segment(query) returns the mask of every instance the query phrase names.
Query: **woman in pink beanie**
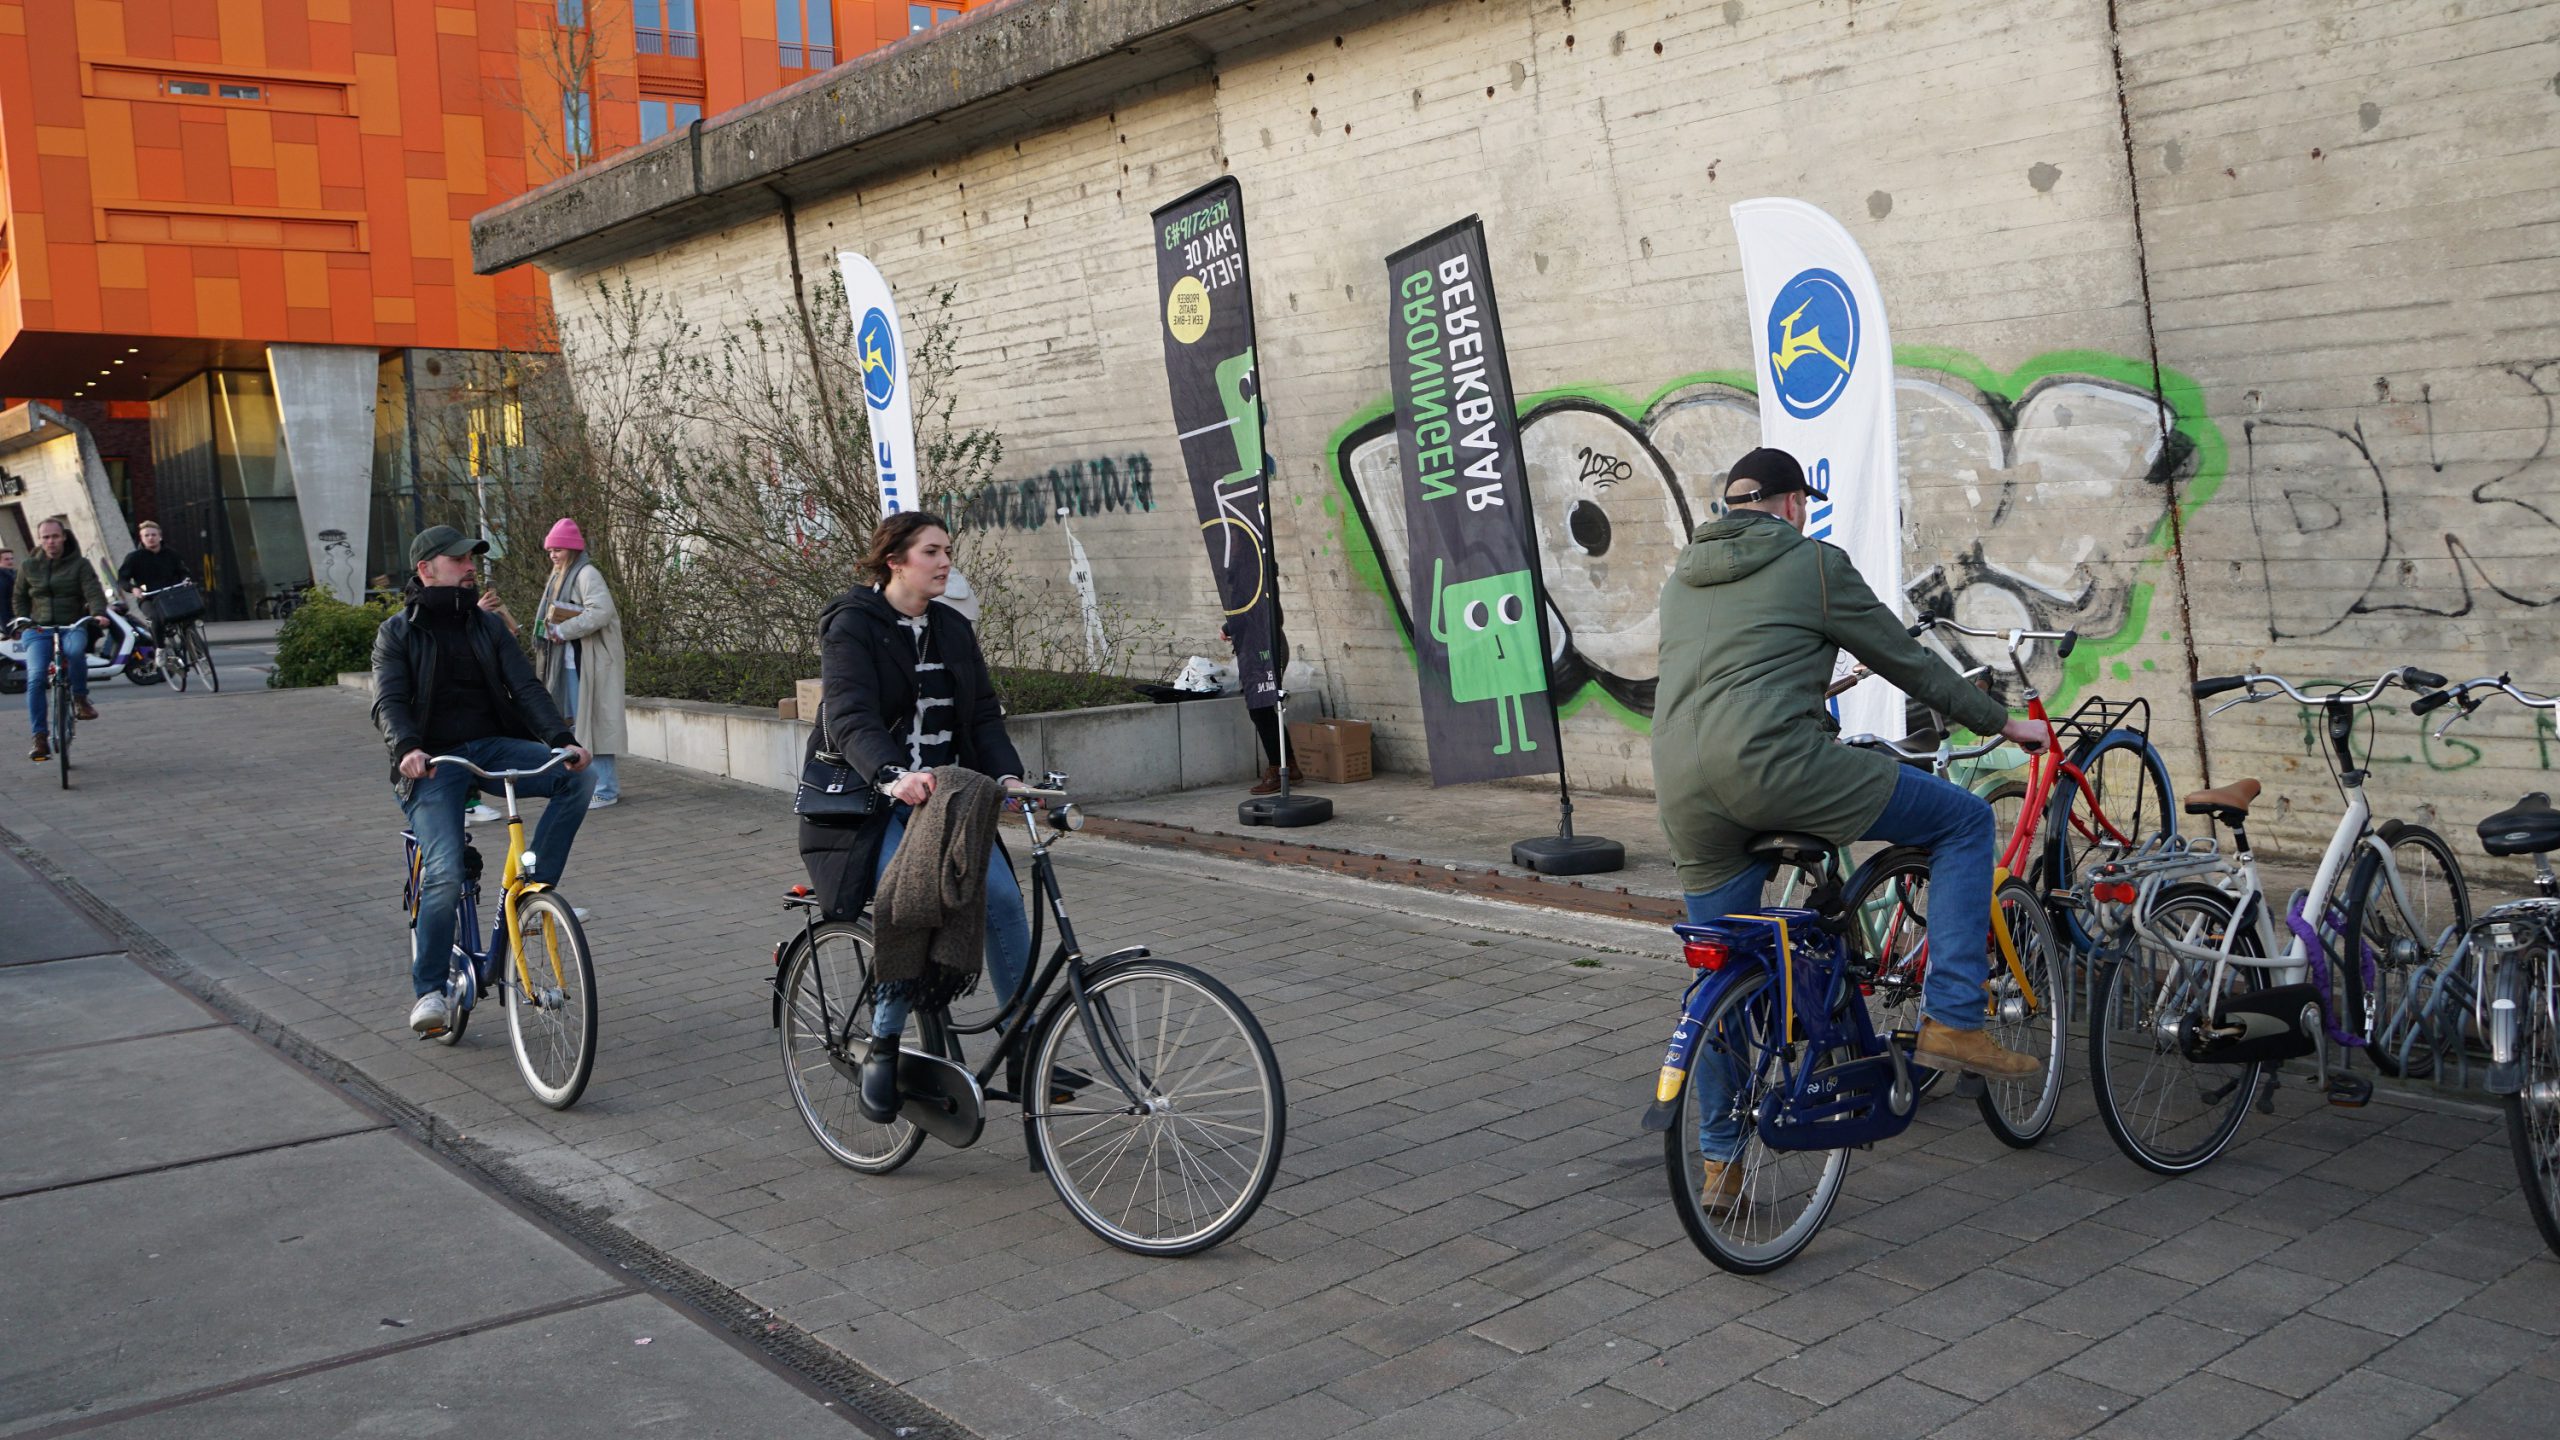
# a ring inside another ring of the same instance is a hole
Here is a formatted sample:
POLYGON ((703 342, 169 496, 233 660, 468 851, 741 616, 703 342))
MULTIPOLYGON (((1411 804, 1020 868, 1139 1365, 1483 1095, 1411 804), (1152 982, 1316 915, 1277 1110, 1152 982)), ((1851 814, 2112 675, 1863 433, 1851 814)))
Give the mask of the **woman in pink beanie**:
MULTIPOLYGON (((612 806, 620 798, 615 759, 628 738, 624 710, 625 656, 618 614, 604 577, 585 557, 587 542, 575 520, 563 516, 543 539, 553 568, 536 612, 533 637, 539 673, 554 699, 593 754, 595 783, 590 809, 612 806)), ((500 610, 512 630, 515 620, 500 610)))

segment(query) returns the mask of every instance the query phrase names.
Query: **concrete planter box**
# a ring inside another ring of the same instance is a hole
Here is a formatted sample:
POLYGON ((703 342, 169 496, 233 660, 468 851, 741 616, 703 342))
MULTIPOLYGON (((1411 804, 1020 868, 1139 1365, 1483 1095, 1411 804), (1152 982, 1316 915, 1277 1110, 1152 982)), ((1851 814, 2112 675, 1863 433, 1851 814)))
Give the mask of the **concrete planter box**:
MULTIPOLYGON (((1007 728, 1034 779, 1049 768, 1066 772, 1079 799, 1106 801, 1251 780, 1259 774, 1259 747, 1240 695, 1168 704, 1141 703, 1007 718, 1007 728)), ((809 722, 781 719, 773 709, 634 697, 625 703, 629 739, 625 754, 786 792, 796 784, 809 722)), ((348 688, 369 692, 370 675, 354 672, 339 681, 348 688)))

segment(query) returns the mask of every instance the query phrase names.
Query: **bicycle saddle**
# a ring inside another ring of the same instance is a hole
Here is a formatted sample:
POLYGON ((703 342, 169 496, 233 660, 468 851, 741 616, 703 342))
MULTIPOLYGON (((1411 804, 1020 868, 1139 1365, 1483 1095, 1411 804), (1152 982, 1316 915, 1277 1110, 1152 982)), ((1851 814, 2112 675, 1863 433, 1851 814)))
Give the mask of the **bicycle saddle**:
POLYGON ((1746 842, 1746 853, 1756 857, 1776 860, 1785 863, 1819 867, 1836 847, 1818 837, 1800 832, 1777 831, 1755 835, 1746 842))
POLYGON ((2560 810, 2553 809, 2547 792, 2534 792, 2524 797, 2515 806, 2479 821, 2477 830, 2484 849, 2493 857, 2546 853, 2560 848, 2560 810))
POLYGON ((2183 798, 2183 808, 2186 814, 2209 816, 2224 823, 2237 823, 2245 819, 2250 806, 2263 790, 2260 782, 2252 778, 2244 778, 2226 785, 2193 792, 2183 798))

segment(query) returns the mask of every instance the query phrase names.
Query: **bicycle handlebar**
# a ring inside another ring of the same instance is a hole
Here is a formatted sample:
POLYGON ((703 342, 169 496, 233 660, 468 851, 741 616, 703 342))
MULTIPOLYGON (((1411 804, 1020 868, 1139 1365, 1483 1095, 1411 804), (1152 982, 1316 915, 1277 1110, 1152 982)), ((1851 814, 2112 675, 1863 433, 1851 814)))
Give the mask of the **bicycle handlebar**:
POLYGON ((2381 674, 2360 692, 2316 696, 2303 693, 2294 683, 2276 675, 2255 672, 2199 679, 2189 687, 2192 698, 2203 700, 2240 688, 2247 692, 2217 708, 2213 714, 2237 704, 2254 703, 2282 695, 2306 706, 2337 704, 2354 706, 2372 703, 2386 688, 2396 683, 2413 690, 2426 691, 2443 686, 2443 678, 2414 666, 2401 666, 2381 674))
POLYGON ((543 765, 529 769, 490 772, 482 769, 461 755, 430 756, 428 762, 429 768, 448 763, 458 765, 480 779, 501 782, 537 776, 565 762, 570 755, 567 749, 555 748, 551 751, 551 759, 543 765))
POLYGON ((2491 691, 2504 694, 2532 708, 2560 710, 2560 695, 2540 695, 2516 685, 2508 673, 2490 677, 2480 677, 2433 691, 2412 705, 2413 713, 2426 714, 2451 702, 2459 708, 2431 733, 2441 739, 2451 727, 2476 711, 2487 697, 2474 698, 2473 691, 2491 691))
POLYGON ((2043 640, 2055 642, 2057 658, 2068 658, 2076 646, 2078 635, 2076 629, 2057 631, 2042 631, 2022 629, 1992 630, 1969 627, 1942 616, 1925 616, 1907 628, 1907 633, 1916 638, 1933 628, 1946 630, 1965 636, 2003 641, 2013 655, 2023 641, 2043 640))
MULTIPOLYGON (((1940 747, 1915 748, 1869 733, 1841 737, 1840 744, 1854 748, 1866 748, 1880 750, 1908 760, 1934 761, 1939 757, 1940 747)), ((1978 745, 1946 749, 1946 757, 1951 760, 1980 758, 1997 750, 2009 742, 1996 736, 1978 745)))
POLYGON ((1005 783, 1004 792, 1008 798, 1064 802, 1070 798, 1067 792, 1061 789, 1036 787, 1016 779, 1005 783))

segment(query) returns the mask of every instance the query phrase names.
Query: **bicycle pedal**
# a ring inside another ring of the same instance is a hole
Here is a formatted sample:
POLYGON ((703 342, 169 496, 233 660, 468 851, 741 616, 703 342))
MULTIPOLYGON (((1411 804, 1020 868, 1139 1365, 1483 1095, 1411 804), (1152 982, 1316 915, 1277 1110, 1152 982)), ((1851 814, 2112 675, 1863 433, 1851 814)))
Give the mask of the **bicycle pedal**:
POLYGON ((2330 1075, 2327 1082, 2327 1100, 2333 1106, 2343 1108, 2361 1108, 2371 1103, 2374 1087, 2372 1081, 2364 1076, 2348 1073, 2330 1075))

